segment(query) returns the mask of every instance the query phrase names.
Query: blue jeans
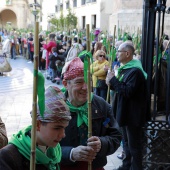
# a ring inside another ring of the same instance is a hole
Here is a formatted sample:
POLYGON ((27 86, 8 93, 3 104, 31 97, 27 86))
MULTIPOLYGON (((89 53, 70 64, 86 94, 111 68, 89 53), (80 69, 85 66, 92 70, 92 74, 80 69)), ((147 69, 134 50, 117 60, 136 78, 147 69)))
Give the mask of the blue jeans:
POLYGON ((47 71, 47 77, 51 77, 52 79, 52 70, 49 66, 46 71, 47 71))
POLYGON ((31 51, 29 53, 29 58, 33 63, 34 59, 34 53, 35 52, 31 51))
POLYGON ((15 45, 12 45, 11 50, 11 59, 16 59, 16 50, 15 45))
POLYGON ((56 76, 57 70, 49 68, 51 69, 51 75, 52 79, 56 78, 56 76))
POLYGON ((94 88, 94 93, 99 96, 103 98, 105 101, 107 97, 107 88, 96 88, 98 87, 94 88))
POLYGON ((20 54, 23 55, 23 48, 21 44, 20 45, 20 54))
POLYGON ((23 52, 24 54, 25 59, 27 56, 27 48, 22 49, 24 50, 23 52))

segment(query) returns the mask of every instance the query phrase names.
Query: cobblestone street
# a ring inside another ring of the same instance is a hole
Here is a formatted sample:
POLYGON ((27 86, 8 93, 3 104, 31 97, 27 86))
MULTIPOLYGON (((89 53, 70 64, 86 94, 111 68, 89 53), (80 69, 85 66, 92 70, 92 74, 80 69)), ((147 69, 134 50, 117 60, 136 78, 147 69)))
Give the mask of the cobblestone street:
MULTIPOLYGON (((31 119, 30 114, 29 114, 32 108, 32 101, 33 81, 33 77, 32 73, 33 69, 33 63, 27 62, 29 61, 20 56, 17 56, 17 60, 9 59, 9 61, 12 67, 12 71, 8 73, 4 73, 4 74, 0 76, 0 115, 6 126, 8 138, 10 139, 11 135, 15 133, 19 130, 28 125, 31 124, 31 119)), ((108 163, 106 167, 105 166, 105 170, 113 170, 118 167, 121 163, 121 160, 118 159, 117 156, 122 150, 120 147, 117 152, 114 154, 108 157, 108 163)), ((63 87, 60 85, 55 84, 57 83, 51 83, 51 81, 49 80, 45 80, 45 87, 52 85, 60 87, 58 88, 63 87)), ((43 74, 45 75, 45 71, 43 74)))

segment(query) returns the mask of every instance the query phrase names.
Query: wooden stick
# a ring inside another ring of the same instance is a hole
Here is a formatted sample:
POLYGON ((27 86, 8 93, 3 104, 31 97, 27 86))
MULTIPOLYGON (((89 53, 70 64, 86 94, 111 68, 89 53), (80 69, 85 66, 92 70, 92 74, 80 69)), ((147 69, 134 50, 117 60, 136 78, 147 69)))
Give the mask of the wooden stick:
MULTIPOLYGON (((87 73, 88 79, 87 83, 89 84, 87 84, 88 90, 88 137, 89 139, 92 135, 92 120, 91 105, 91 81, 90 66, 90 59, 88 56, 88 69, 87 73)), ((87 24, 86 27, 86 36, 87 40, 86 38, 87 48, 88 53, 90 50, 90 37, 89 28, 89 24, 87 24)), ((88 170, 92 170, 92 162, 88 162, 88 170)))
POLYGON ((79 45, 79 38, 80 40, 79 34, 79 30, 77 28, 77 42, 79 45))
POLYGON ((35 22, 34 40, 34 64, 33 81, 33 97, 32 114, 32 123, 31 140, 31 153, 30 166, 30 170, 35 170, 36 160, 36 126, 37 122, 36 124, 37 116, 37 88, 38 72, 38 60, 39 56, 38 58, 39 50, 39 42, 38 35, 39 23, 37 22, 35 22))
MULTIPOLYGON (((107 96, 106 100, 109 104, 110 92, 110 85, 108 85, 107 96)), ((114 31, 113 42, 113 46, 115 45, 115 40, 116 28, 116 24, 114 27, 114 31)), ((112 70, 112 69, 113 55, 112 57, 111 55, 110 64, 110 70, 112 70)), ((112 47, 112 48, 113 48, 113 47, 112 47)))

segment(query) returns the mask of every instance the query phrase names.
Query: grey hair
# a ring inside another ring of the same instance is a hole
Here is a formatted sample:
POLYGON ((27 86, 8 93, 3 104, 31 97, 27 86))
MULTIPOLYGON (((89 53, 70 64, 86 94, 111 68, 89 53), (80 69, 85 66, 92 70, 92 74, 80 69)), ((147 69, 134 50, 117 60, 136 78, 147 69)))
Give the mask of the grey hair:
POLYGON ((129 50, 130 51, 133 56, 135 51, 135 50, 133 45, 129 43, 124 43, 124 48, 125 50, 129 50))

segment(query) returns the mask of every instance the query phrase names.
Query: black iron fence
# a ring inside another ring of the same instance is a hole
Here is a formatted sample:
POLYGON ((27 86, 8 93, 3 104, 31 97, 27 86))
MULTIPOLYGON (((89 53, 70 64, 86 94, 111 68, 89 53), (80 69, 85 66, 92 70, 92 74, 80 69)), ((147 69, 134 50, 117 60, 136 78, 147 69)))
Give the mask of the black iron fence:
MULTIPOLYGON (((144 133, 145 135, 143 161, 144 169, 149 170, 170 170, 170 118, 170 57, 170 46, 163 47, 163 43, 167 37, 165 36, 164 31, 164 19, 165 15, 169 15, 166 12, 166 0, 144 0, 143 7, 143 17, 142 40, 142 52, 141 50, 143 68, 147 72, 148 76, 147 85, 148 92, 147 101, 147 113, 150 118, 144 128, 144 133)), ((169 40, 166 41, 169 42, 169 40)))

